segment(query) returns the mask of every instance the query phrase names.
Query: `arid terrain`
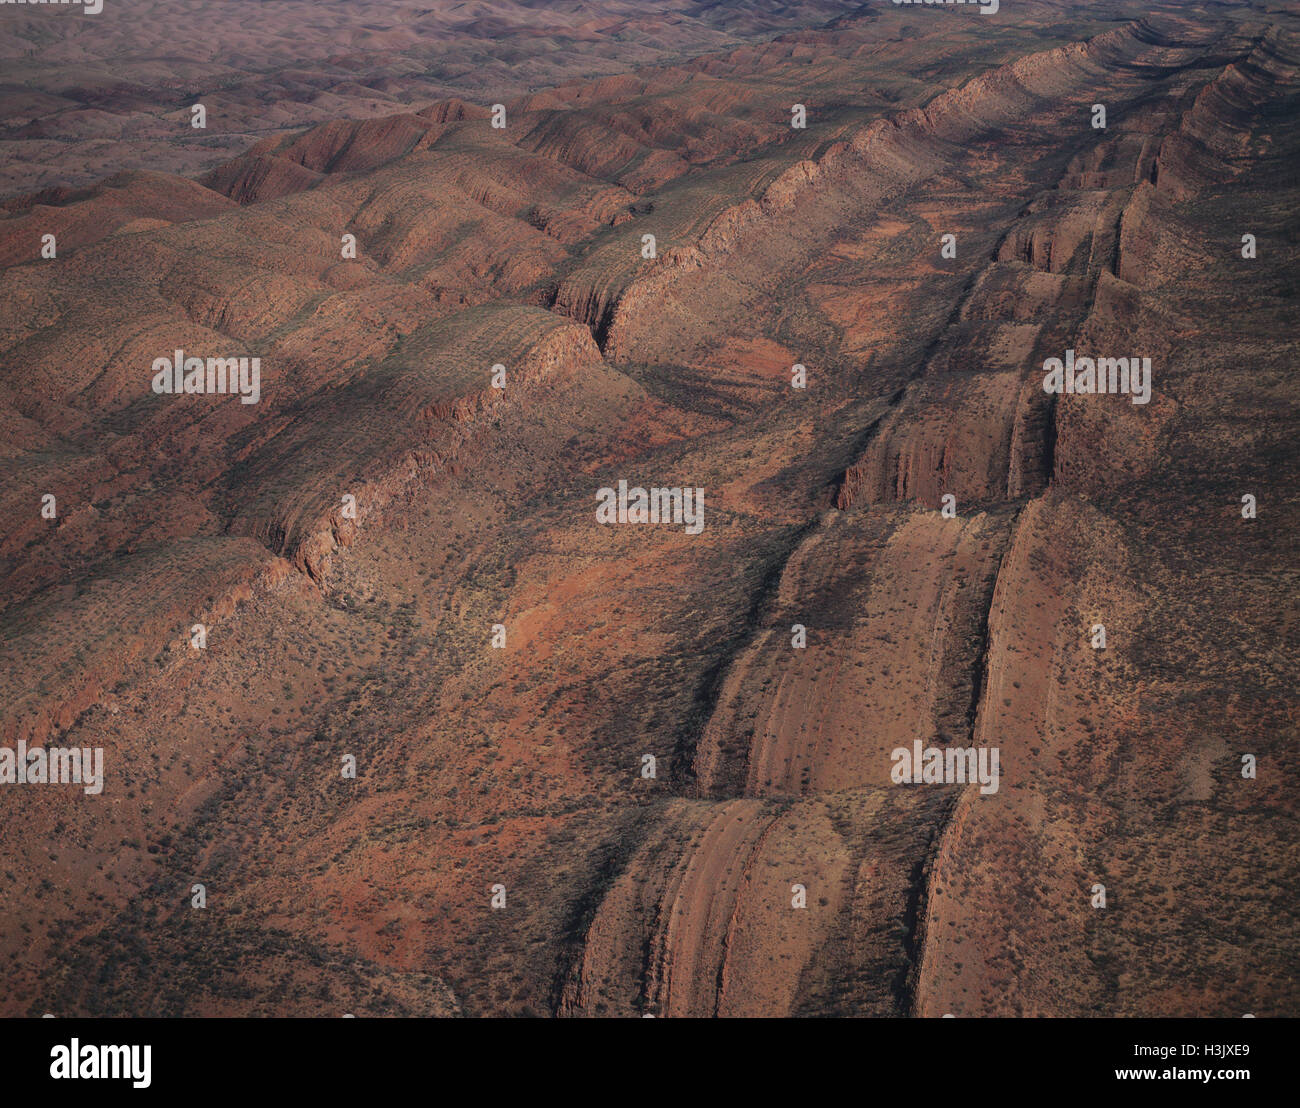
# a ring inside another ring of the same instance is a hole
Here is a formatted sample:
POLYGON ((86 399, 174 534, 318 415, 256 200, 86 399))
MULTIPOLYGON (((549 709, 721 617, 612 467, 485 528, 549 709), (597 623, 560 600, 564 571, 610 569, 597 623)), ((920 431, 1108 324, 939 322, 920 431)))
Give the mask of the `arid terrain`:
POLYGON ((104 11, 0 7, 0 511, 0 747, 103 749, 102 793, 71 784, 0 783, 0 1015, 1219 1016, 1300 1015, 1297 536, 1300 525, 1300 12, 1292 4, 1005 1, 989 16, 973 5, 565 2, 104 0, 104 11), (1150 396, 1046 392, 1044 364, 1068 354, 1151 363, 1150 396), (628 487, 702 489, 703 525, 601 522, 600 490, 628 487), (156 391, 156 360, 259 358, 259 396, 156 391), (914 748, 997 750, 999 783, 898 781, 893 753, 914 748))

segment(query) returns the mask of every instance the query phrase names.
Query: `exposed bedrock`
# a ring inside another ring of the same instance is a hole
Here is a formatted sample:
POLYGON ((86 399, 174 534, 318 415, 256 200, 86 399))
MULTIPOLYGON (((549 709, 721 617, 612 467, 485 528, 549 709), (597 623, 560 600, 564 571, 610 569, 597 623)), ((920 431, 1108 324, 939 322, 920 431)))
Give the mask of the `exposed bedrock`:
POLYGON ((901 1015, 900 991, 909 971, 908 945, 916 892, 909 878, 916 858, 924 858, 949 798, 933 793, 908 795, 868 790, 824 795, 792 804, 740 798, 713 805, 679 802, 667 810, 601 902, 559 1009, 565 1015, 776 1016, 804 1014, 901 1015))
POLYGON ((1006 513, 947 520, 935 512, 898 511, 836 517, 788 562, 767 628, 738 658, 728 674, 696 755, 699 786, 712 795, 796 796, 863 786, 890 787, 891 751, 919 739, 925 745, 965 740, 969 735, 975 683, 983 651, 982 623, 1010 522, 1006 513), (807 647, 796 650, 791 643, 793 625, 809 627, 807 647))
POLYGON ((6 1013, 302 1013, 318 1003, 377 1014, 756 1015, 1282 1015, 1295 1008, 1294 542, 1297 502, 1294 275, 1296 52, 1287 14, 1227 8, 1115 22, 1088 8, 1045 0, 1002 19, 882 5, 786 36, 726 39, 704 56, 505 97, 509 128, 466 100, 272 136, 197 183, 150 171, 6 203, 0 223, 0 458, 0 592, 7 736, 106 748, 107 796, 9 789, 0 838, 14 874, 0 886, 6 1013), (261 358, 261 397, 154 393, 151 366, 175 352, 261 358), (1151 398, 1043 391, 1044 362, 1066 354, 1152 360, 1151 398), (999 787, 897 781, 892 754, 913 745, 999 750, 999 787), (604 487, 704 489, 704 525, 609 523, 593 511, 604 487), (213 923, 193 923, 184 891, 205 877, 213 923), (57 260, 37 256, 46 227, 60 239, 57 260))

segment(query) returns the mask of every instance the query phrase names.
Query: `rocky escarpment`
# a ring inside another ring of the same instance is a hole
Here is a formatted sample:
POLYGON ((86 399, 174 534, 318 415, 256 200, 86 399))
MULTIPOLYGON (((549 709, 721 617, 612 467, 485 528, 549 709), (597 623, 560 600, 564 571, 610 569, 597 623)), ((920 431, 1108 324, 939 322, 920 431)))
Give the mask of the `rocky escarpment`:
POLYGON ((232 1014, 334 1009, 391 1014, 740 1015, 1278 1014, 1294 1006, 1294 779, 1282 769, 1295 732, 1290 607, 1295 499, 1294 268, 1287 246, 1298 140, 1290 16, 1223 9, 1211 20, 1176 10, 1113 27, 1076 4, 979 14, 883 6, 815 30, 674 65, 508 96, 505 129, 463 102, 278 136, 222 171, 222 192, 186 185, 148 217, 165 175, 92 192, 48 194, 10 209, 18 242, 47 207, 69 228, 67 254, 8 267, 0 278, 6 519, 0 550, 9 734, 105 749, 105 793, 11 788, 0 836, 13 876, 0 886, 6 1012, 232 1014), (1068 351, 1152 357, 1151 398, 1043 392, 1042 362, 1068 351), (152 360, 175 352, 261 357, 261 398, 151 392, 152 360), (896 779, 894 754, 915 744, 1000 751, 997 787, 896 779), (619 485, 703 491, 701 522, 611 523, 593 510, 619 485), (208 887, 207 914, 188 908, 195 881, 208 887))
MULTIPOLYGON (((1003 785, 993 796, 969 785, 942 809, 929 840, 912 845, 906 929, 894 1003, 919 1015, 1089 1013, 1117 1003, 1108 958, 1132 960, 1156 909, 1147 901, 1117 918, 1093 914, 1105 877, 1151 888, 1133 844, 1116 841, 1116 828, 1158 842, 1162 832, 1117 802, 1093 803, 1102 782, 1123 776, 1125 793, 1142 788, 1123 766, 1148 656, 1137 640, 1147 595, 1124 524, 1075 497, 1141 487, 1167 465, 1163 444, 1183 393, 1170 379, 1148 409, 1123 397, 1045 397, 1038 365, 1067 346, 1138 354, 1170 368, 1185 358, 1187 317, 1172 314, 1163 275, 1210 264, 1184 206, 1175 212, 1157 184, 1168 129, 1184 134, 1187 116, 1175 112, 1099 140, 1094 150, 1062 162, 1058 190, 1034 195, 969 282, 892 409, 870 426, 866 453, 845 475, 836 504, 849 518, 819 525, 794 549, 756 631, 728 667, 696 751, 696 781, 716 802, 717 829, 699 834, 677 863, 648 847, 606 897, 588 935, 579 987, 567 995, 566 1010, 604 1011, 621 981, 642 981, 640 1001, 667 1014, 721 1014, 732 998, 711 983, 736 979, 733 923, 750 915, 734 890, 762 854, 764 820, 732 797, 817 797, 890 787, 890 749, 917 742, 1002 749, 1003 785), (1078 981, 1067 1004, 1058 995, 1057 941, 1073 949, 1066 972, 1078 981), (1031 912, 1007 889, 1036 885, 1043 895, 1031 912), (999 952, 985 942, 990 923, 999 934, 1026 936, 999 952), (710 982, 705 996, 673 994, 671 981, 710 982), (676 875, 662 888, 648 873, 676 875)), ((651 311, 674 318, 687 290, 733 283, 751 251, 773 263, 764 235, 781 244, 774 273, 817 243, 816 233, 794 243, 781 214, 831 188, 835 154, 790 169, 773 192, 719 215, 686 261, 650 267, 601 310, 608 322, 607 354, 644 358, 651 311)), ((1208 37, 1180 50, 1146 24, 1006 66, 873 133, 886 152, 890 125, 952 142, 999 130, 1014 145, 1016 124, 1075 81, 1109 84, 1111 110, 1123 112, 1110 65, 1127 70, 1147 51, 1183 62, 1207 55, 1208 37)), ((1223 758, 1221 743, 1185 755, 1204 767, 1192 795, 1214 808, 1185 815, 1197 827, 1226 826, 1240 802, 1206 760, 1223 758)), ((1127 991, 1126 1009, 1168 1003, 1158 974, 1127 991)), ((776 951, 792 914, 771 889, 762 909, 778 914, 762 931, 776 951)), ((1192 92, 1197 75, 1170 65, 1171 80, 1201 105, 1215 101, 1213 87, 1192 92)), ((778 955, 810 965, 826 933, 802 927, 803 948, 778 955)), ((799 1008, 799 993, 789 987, 751 1012, 787 1014, 799 1008)), ((1267 100, 1288 95, 1287 79, 1270 85, 1241 116, 1257 121, 1267 100)), ((1221 981, 1206 1004, 1221 1004, 1240 989, 1221 981)), ((1160 956, 1185 957, 1167 945, 1175 928, 1161 928, 1160 956)), ((1055 110, 1082 118, 1087 105, 1067 100, 1055 110)), ((864 159, 864 175, 890 166, 864 159)), ((1135 98, 1147 89, 1117 78, 1135 98)), ((1242 965, 1266 961, 1238 951, 1242 965)), ((862 990, 859 1012, 876 1003, 862 990)))
POLYGON ((607 893, 585 938, 582 959, 560 1000, 562 1015, 783 1016, 804 1008, 824 1014, 896 1015, 895 981, 906 973, 906 961, 895 935, 907 923, 907 858, 920 851, 943 813, 932 798, 857 794, 831 794, 792 805, 738 798, 708 807, 684 805, 674 807, 607 893))
POLYGON ((227 495, 234 508, 232 531, 249 534, 319 582, 328 576, 330 557, 337 548, 350 545, 360 530, 384 517, 387 506, 453 467, 469 439, 482 435, 501 405, 528 405, 539 390, 581 392, 583 370, 600 362, 600 355, 587 330, 539 310, 489 309, 430 332, 420 346, 421 365, 407 354, 354 381, 312 419, 289 427, 245 459, 227 495), (503 387, 493 387, 494 365, 504 368, 503 387))
MULTIPOLYGON (((815 236, 791 234, 801 215, 831 192, 840 203, 848 196, 863 208, 938 172, 974 136, 1004 129, 1106 71, 1106 59, 1130 62, 1145 46, 1135 24, 1084 43, 1076 43, 1032 56, 975 78, 935 98, 923 110, 911 109, 889 114, 849 134, 816 159, 795 163, 747 198, 710 216, 693 243, 701 252, 683 266, 681 257, 647 266, 644 275, 634 276, 635 255, 627 251, 617 267, 605 265, 599 278, 573 274, 567 284, 610 284, 609 269, 621 269, 623 289, 600 296, 602 313, 611 315, 606 354, 617 361, 642 344, 641 330, 653 326, 652 316, 666 306, 690 302, 688 288, 706 280, 716 268, 725 271, 733 254, 768 258, 761 239, 775 240, 781 250, 795 251, 800 260, 815 236)), ((591 295, 576 288, 564 297, 567 305, 589 305, 591 295)))

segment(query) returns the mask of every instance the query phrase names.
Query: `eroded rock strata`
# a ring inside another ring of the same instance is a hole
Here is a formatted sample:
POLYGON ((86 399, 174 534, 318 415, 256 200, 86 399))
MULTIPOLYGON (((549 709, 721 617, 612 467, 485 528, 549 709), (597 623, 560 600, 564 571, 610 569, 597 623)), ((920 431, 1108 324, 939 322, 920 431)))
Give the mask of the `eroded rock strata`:
POLYGON ((991 19, 881 5, 681 61, 510 96, 505 129, 492 128, 486 104, 459 98, 270 136, 196 180, 133 167, 93 184, 10 200, 0 221, 0 310, 4 742, 104 748, 103 795, 46 785, 0 790, 2 1013, 748 1015, 1288 1015, 1296 1002, 1295 561, 1297 506, 1295 171, 1300 158, 1300 24, 1284 11, 1037 5, 991 19), (150 365, 175 351, 261 358, 261 399, 152 393, 150 365), (706 527, 600 525, 594 493, 619 481, 706 489, 706 527), (1152 360, 1151 396, 1045 393, 1043 364, 1068 352, 1152 360), (891 753, 916 744, 939 749, 998 748, 1000 784, 899 784, 891 753), (791 103, 807 105, 807 129, 789 127, 791 103))

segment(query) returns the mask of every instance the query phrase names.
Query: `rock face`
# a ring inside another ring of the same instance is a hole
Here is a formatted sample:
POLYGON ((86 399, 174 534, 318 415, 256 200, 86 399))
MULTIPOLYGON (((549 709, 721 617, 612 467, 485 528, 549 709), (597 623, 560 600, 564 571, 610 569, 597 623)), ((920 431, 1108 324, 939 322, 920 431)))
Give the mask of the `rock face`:
MULTIPOLYGON (((1300 147, 1300 22, 1285 12, 1120 4, 1100 23, 1075 4, 1009 5, 975 37, 959 10, 672 4, 656 16, 611 4, 569 5, 564 16, 502 4, 504 25, 424 3, 393 55, 423 57, 430 26, 493 44, 482 57, 533 57, 517 89, 375 71, 373 6, 340 111, 294 109, 212 166, 176 155, 197 180, 134 163, 122 142, 105 180, 30 181, 0 213, 0 448, 6 463, 0 543, 0 745, 102 748, 105 787, 0 783, 2 1014, 680 1015, 1288 1015, 1296 1012, 1295 532, 1299 474, 1293 226, 1300 147), (703 491, 703 525, 603 521, 596 505, 618 486, 703 491), (1044 390, 1045 368, 1065 356, 1151 362, 1150 394, 1044 390), (257 391, 157 392, 156 360, 258 359, 257 391), (898 765, 914 748, 999 753, 997 781, 915 779, 898 765), (638 69, 605 60, 609 42, 640 43, 638 69), (524 32, 576 43, 561 60, 524 32)), ((31 139, 72 123, 29 91, 31 139)), ((214 80, 241 50, 235 38, 207 64, 214 80)))

